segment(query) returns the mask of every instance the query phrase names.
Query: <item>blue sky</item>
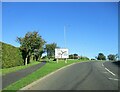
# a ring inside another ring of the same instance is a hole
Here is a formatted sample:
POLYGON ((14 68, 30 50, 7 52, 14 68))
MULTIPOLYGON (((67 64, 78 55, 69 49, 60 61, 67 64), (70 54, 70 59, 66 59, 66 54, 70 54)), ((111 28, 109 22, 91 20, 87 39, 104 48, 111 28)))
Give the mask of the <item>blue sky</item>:
POLYGON ((35 3, 31 2, 21 3, 23 2, 14 3, 10 2, 12 3, 3 3, 2 12, 2 41, 6 43, 11 44, 15 46, 21 46, 16 41, 16 37, 24 37, 25 34, 29 31, 38 31, 41 36, 49 43, 55 42, 59 45, 57 46, 64 48, 64 27, 66 24, 66 46, 69 50, 69 54, 76 53, 83 56, 87 56, 91 58, 93 58, 98 55, 99 52, 101 52, 105 54, 105 55, 118 53, 118 3, 116 2, 100 2, 85 2, 87 3, 81 2, 74 3, 66 2, 68 3, 63 2, 55 3, 51 2, 47 3, 48 2, 42 3, 44 2, 35 3))

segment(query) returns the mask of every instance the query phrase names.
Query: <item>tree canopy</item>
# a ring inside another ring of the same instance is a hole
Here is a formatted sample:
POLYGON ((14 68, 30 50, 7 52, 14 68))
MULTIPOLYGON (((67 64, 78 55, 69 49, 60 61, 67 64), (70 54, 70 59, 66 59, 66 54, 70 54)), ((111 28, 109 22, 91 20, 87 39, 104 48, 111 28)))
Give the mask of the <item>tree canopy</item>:
POLYGON ((74 53, 76 54, 70 54, 69 57, 71 59, 78 59, 79 58, 78 54, 74 53))
POLYGON ((17 41, 19 42, 21 46, 20 45, 21 52, 22 50, 23 57, 25 64, 29 63, 30 59, 30 57, 34 51, 34 54, 36 51, 36 54, 39 53, 40 50, 43 46, 45 44, 45 40, 43 39, 42 38, 38 33, 39 32, 33 31, 35 32, 27 32, 25 36, 26 37, 21 38, 23 37, 17 37, 17 41))
POLYGON ((96 56, 97 60, 106 60, 106 56, 102 53, 99 53, 97 58, 96 56))
POLYGON ((108 57, 108 60, 116 60, 116 55, 112 54, 110 54, 106 57, 108 57))
POLYGON ((56 43, 52 43, 50 44, 46 44, 45 49, 47 53, 47 57, 50 58, 54 58, 55 54, 55 48, 57 48, 57 44, 56 43))

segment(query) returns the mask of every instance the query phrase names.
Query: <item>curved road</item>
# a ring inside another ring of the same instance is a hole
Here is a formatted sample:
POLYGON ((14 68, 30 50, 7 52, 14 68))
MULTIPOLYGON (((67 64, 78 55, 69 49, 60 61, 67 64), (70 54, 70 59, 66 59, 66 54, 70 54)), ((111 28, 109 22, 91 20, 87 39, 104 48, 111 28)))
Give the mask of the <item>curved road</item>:
MULTIPOLYGON (((116 70, 114 73, 105 66, 107 66, 106 62, 84 62, 82 63, 78 63, 62 69, 57 72, 56 72, 49 76, 39 80, 35 83, 28 86, 22 89, 25 90, 118 90, 118 75, 117 73, 118 67, 119 66, 113 67, 117 69, 116 70)), ((111 66, 112 67, 115 65, 111 66)))

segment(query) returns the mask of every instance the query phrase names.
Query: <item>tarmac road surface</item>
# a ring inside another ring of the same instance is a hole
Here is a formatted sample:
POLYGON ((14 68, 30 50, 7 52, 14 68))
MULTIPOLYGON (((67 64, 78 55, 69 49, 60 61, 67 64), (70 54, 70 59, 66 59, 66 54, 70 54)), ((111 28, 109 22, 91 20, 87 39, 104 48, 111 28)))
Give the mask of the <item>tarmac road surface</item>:
POLYGON ((35 83, 25 87, 23 90, 118 90, 118 65, 114 66, 113 63, 106 62, 100 61, 102 62, 88 62, 78 63, 62 69, 57 72, 56 72, 51 75, 47 77, 45 77, 41 80, 39 80, 35 83), (109 70, 109 67, 113 67, 111 68, 109 70))
POLYGON ((46 64, 45 62, 41 62, 40 64, 34 65, 22 70, 21 70, 7 74, 2 76, 2 89, 17 81, 26 76, 32 73, 46 64))

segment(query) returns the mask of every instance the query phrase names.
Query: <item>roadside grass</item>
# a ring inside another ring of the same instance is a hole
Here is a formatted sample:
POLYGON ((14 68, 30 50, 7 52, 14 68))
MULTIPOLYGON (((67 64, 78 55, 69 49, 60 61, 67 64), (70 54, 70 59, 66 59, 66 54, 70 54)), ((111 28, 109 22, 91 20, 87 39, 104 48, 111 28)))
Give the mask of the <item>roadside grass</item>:
POLYGON ((61 60, 57 63, 54 61, 49 62, 44 65, 46 66, 44 66, 31 74, 25 77, 14 83, 3 89, 3 92, 8 90, 12 90, 12 92, 15 92, 22 88, 35 81, 38 79, 39 79, 52 72, 64 66, 74 63, 78 62, 82 62, 84 60, 68 60, 68 62, 66 63, 62 60, 61 60))
POLYGON ((18 66, 10 68, 0 69, 0 72, 2 72, 2 75, 6 75, 6 74, 20 70, 24 69, 29 67, 40 63, 40 62, 35 61, 31 61, 31 63, 25 66, 26 65, 20 66, 18 66))

